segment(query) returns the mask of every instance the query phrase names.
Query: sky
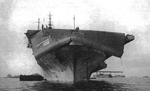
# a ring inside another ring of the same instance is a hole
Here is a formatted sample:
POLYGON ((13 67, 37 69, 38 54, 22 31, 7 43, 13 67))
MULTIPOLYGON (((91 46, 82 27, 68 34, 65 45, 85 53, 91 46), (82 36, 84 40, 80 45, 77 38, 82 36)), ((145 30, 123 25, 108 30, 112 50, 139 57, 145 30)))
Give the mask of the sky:
POLYGON ((29 29, 37 29, 37 23, 39 17, 42 24, 48 24, 48 15, 50 11, 52 15, 52 21, 54 28, 62 28, 66 29, 73 28, 73 17, 75 14, 76 22, 76 26, 80 27, 80 29, 96 30, 103 31, 119 32, 127 34, 132 34, 135 36, 135 40, 125 45, 124 50, 124 55, 120 58, 114 57, 110 57, 106 62, 108 66, 105 70, 116 70, 123 71, 126 76, 143 76, 147 75, 150 76, 150 36, 150 0, 77 0, 19 0, 0 0, 0 59, 0 76, 5 76, 8 74, 17 75, 22 74, 41 73, 41 68, 37 64, 32 54, 32 50, 27 47, 27 39, 24 33, 29 29))

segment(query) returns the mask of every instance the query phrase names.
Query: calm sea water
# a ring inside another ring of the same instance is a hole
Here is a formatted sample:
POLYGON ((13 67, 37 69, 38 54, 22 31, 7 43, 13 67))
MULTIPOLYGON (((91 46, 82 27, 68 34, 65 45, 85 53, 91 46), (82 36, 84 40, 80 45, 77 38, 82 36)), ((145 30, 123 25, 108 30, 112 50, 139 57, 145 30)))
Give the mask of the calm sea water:
POLYGON ((80 83, 75 85, 65 84, 57 84, 51 83, 47 81, 19 81, 19 79, 17 78, 0 78, 0 91, 150 91, 150 78, 106 78, 96 79, 99 81, 91 81, 88 83, 80 83))

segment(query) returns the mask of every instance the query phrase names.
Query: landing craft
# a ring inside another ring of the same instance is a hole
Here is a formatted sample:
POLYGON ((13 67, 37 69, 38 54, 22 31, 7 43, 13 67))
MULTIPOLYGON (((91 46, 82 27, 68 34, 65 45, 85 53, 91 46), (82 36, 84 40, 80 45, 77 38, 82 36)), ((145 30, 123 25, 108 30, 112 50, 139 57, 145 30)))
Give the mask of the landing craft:
POLYGON ((106 59, 112 56, 121 57, 123 54, 124 45, 129 42, 133 40, 134 40, 134 36, 129 34, 125 35, 124 33, 108 32, 104 31, 86 30, 80 30, 79 28, 73 29, 54 29, 52 28, 51 19, 51 14, 50 17, 49 26, 46 28, 43 27, 41 30, 29 30, 25 33, 28 39, 28 47, 32 49, 33 53, 34 56, 37 61, 38 65, 43 69, 44 76, 47 80, 57 82, 69 82, 74 83, 84 81, 88 81, 92 73, 105 68, 108 66, 105 62, 106 59))

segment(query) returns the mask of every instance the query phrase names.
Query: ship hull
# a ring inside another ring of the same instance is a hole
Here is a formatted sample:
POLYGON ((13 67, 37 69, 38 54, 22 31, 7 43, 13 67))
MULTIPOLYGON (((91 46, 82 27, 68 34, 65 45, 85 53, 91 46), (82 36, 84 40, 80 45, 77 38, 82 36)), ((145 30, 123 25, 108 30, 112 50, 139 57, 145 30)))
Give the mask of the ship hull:
POLYGON ((67 82, 71 82, 73 83, 81 81, 89 80, 91 74, 96 71, 104 68, 107 66, 104 61, 107 58, 105 53, 100 51, 96 51, 95 49, 85 46, 81 45, 65 45, 55 50, 48 52, 45 56, 41 57, 38 61, 40 66, 45 70, 44 75, 47 79, 52 81, 67 82))

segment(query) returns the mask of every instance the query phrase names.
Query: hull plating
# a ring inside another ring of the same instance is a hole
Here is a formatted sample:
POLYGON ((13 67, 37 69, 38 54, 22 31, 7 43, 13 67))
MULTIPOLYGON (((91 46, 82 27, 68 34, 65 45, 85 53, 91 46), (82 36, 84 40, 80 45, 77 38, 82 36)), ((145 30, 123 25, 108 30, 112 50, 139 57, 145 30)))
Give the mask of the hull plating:
POLYGON ((97 51, 91 48, 85 46, 79 45, 68 45, 61 47, 55 50, 50 52, 38 60, 39 65, 43 68, 45 72, 44 73, 46 78, 47 78, 50 80, 64 82, 76 82, 80 81, 87 80, 89 79, 91 74, 96 71, 102 69, 106 67, 106 65, 104 62, 105 59, 107 58, 104 52, 97 51))

